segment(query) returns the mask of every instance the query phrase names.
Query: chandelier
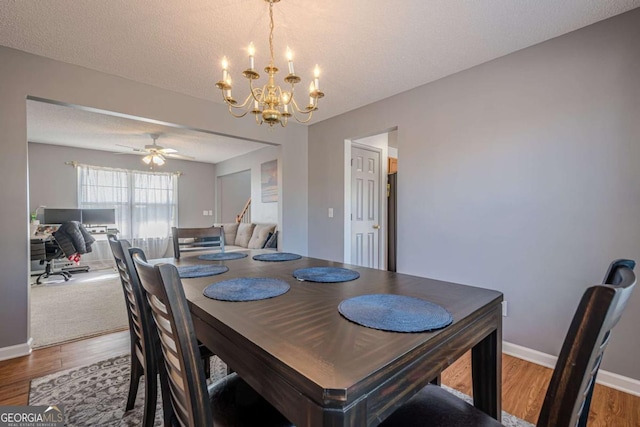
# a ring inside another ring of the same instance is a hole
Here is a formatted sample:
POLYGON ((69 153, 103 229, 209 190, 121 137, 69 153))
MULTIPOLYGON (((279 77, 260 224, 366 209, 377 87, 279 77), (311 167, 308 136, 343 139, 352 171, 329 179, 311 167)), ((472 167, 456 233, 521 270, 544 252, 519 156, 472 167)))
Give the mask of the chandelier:
POLYGON ((249 57, 249 67, 241 73, 248 81, 250 93, 240 105, 231 94, 232 83, 229 73, 229 62, 225 56, 222 60, 222 79, 215 84, 221 90, 223 99, 228 106, 230 114, 237 118, 243 117, 249 113, 253 114, 258 124, 266 123, 272 126, 279 123, 282 127, 286 126, 290 117, 301 123, 306 123, 311 119, 313 112, 317 110, 318 100, 324 96, 323 92, 319 90, 319 69, 317 64, 314 71, 314 80, 310 83, 309 92, 309 104, 301 108, 294 98, 294 87, 302 79, 294 73, 293 56, 291 50, 287 47, 288 72, 283 81, 291 86, 283 89, 275 83, 275 75, 279 70, 274 64, 273 32, 274 28, 273 13, 273 4, 281 0, 265 0, 269 5, 270 30, 269 35, 270 61, 268 66, 263 69, 268 75, 268 82, 262 87, 254 87, 254 81, 261 77, 254 67, 255 46, 251 42, 248 49, 249 57))

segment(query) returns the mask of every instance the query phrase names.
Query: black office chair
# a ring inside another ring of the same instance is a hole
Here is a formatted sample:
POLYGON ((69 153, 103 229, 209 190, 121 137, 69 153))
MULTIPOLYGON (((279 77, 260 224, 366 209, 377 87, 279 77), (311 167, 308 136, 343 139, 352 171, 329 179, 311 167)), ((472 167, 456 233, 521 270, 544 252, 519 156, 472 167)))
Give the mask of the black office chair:
POLYGON ((54 271, 54 262, 58 259, 65 259, 66 256, 61 247, 52 235, 48 240, 44 241, 41 245, 45 247, 43 251, 41 247, 34 251, 34 245, 32 245, 32 250, 31 259, 39 260, 41 265, 45 264, 45 271, 37 277, 36 284, 41 284, 41 280, 55 275, 62 276, 66 282, 72 277, 70 273, 64 270, 54 271))
POLYGON ((198 362, 198 347, 193 324, 181 281, 175 266, 168 264, 151 265, 147 263, 143 251, 134 247, 130 251, 145 294, 145 299, 152 312, 163 356, 164 363, 160 364, 160 377, 164 397, 165 390, 170 390, 170 399, 163 401, 163 405, 170 406, 172 412, 171 425, 177 425, 194 427, 217 426, 253 427, 288 427, 292 424, 235 373, 207 387, 203 370, 198 362))
MULTIPOLYGON (((537 427, 582 427, 586 425, 593 388, 602 357, 610 336, 610 332, 619 320, 636 283, 636 277, 633 271, 636 262, 629 260, 615 260, 610 266, 605 279, 606 284, 593 286, 585 291, 570 326, 555 367, 537 423, 537 427)), ((500 423, 486 414, 441 388, 434 385, 428 385, 397 410, 379 426, 384 427, 406 427, 484 426, 498 427, 500 423)))

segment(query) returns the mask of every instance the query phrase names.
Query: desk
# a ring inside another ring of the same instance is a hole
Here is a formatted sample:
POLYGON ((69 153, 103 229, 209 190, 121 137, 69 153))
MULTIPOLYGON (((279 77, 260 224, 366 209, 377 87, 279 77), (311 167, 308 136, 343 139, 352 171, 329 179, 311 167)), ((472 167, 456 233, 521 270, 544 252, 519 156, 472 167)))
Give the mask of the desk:
MULTIPOLYGON (((198 339, 229 364, 243 378, 292 422, 299 426, 375 426, 468 350, 472 350, 473 394, 482 397, 473 404, 498 419, 501 413, 501 349, 502 331, 501 302, 503 298, 500 292, 407 275, 308 258, 288 262, 266 263, 252 260, 252 254, 267 252, 251 250, 248 258, 224 262, 230 268, 227 273, 213 277, 183 280, 198 339), (429 333, 392 333, 362 327, 345 319, 338 313, 337 306, 343 299, 370 293, 393 293, 423 298, 444 306, 454 315, 453 324, 441 330, 429 333), (202 291, 208 285, 217 281, 246 276, 279 278, 288 282, 292 287, 286 294, 272 299, 250 302, 223 302, 204 297, 202 291), (290 275, 295 269, 316 266, 343 266, 360 271, 359 280, 335 284, 299 282, 290 275)), ((161 261, 182 265, 202 263, 194 253, 177 260, 167 258, 161 261)))

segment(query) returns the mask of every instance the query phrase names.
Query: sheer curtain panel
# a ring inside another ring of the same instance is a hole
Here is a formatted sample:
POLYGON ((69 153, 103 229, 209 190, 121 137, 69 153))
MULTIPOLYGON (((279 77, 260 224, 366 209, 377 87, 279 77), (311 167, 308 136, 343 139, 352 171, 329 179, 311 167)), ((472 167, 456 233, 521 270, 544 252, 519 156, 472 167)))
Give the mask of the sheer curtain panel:
POLYGON ((116 225, 120 232, 119 237, 129 240, 133 246, 142 248, 150 259, 164 257, 169 249, 171 227, 177 223, 177 178, 176 174, 125 170, 84 165, 78 165, 78 203, 80 208, 115 208, 116 216, 116 225))

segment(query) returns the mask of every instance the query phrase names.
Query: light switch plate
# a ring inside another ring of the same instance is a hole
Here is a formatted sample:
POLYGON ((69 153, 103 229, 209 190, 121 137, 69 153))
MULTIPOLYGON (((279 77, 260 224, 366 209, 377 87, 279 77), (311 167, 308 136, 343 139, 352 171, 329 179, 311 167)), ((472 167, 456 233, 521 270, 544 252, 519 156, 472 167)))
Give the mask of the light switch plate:
POLYGON ((213 216, 212 210, 209 210, 208 213, 209 216, 213 216))
POLYGON ((203 213, 204 216, 207 216, 208 215, 208 211, 206 210, 204 210, 203 213))
POLYGON ((334 212, 333 208, 328 208, 328 216, 329 218, 333 218, 334 214, 334 212))

